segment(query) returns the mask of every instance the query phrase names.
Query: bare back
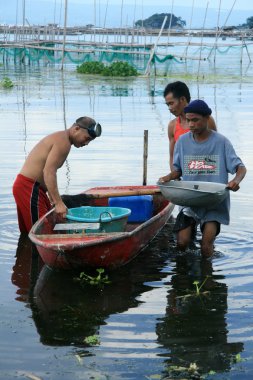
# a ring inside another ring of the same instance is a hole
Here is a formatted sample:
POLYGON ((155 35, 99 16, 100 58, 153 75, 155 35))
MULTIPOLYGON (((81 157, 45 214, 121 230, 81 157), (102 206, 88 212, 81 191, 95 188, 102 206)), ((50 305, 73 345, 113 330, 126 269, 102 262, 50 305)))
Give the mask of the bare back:
POLYGON ((43 173, 45 169, 49 170, 51 169, 56 171, 62 166, 68 155, 71 147, 71 143, 69 138, 69 134, 68 129, 64 131, 59 131, 47 136, 37 143, 28 156, 20 172, 20 174, 39 182, 47 191, 47 188, 45 184, 44 175, 43 173))

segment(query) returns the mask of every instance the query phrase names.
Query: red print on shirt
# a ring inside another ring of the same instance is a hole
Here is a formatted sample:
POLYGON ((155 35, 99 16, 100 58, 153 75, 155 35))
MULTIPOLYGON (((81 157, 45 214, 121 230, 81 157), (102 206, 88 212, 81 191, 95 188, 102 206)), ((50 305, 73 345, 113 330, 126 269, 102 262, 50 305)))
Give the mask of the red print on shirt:
POLYGON ((194 170, 201 170, 205 169, 212 170, 216 168, 216 165, 214 164, 208 163, 207 164, 205 160, 193 160, 189 162, 188 167, 189 169, 194 170))

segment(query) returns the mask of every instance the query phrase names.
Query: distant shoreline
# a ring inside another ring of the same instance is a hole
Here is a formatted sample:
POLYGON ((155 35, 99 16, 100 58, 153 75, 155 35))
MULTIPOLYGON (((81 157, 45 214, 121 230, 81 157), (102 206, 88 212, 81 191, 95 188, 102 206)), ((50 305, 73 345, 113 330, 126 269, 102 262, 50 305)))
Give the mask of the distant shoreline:
MULTIPOLYGON (((17 25, 0 25, 0 34, 32 34, 43 35, 47 34, 62 35, 66 33, 68 35, 97 34, 101 34, 114 35, 119 34, 123 35, 158 36, 160 29, 134 28, 99 28, 83 26, 67 27, 65 31, 63 27, 52 24, 46 25, 33 25, 31 26, 27 25, 23 26, 17 25)), ((217 37, 215 36, 224 37, 243 37, 241 38, 253 37, 253 33, 251 29, 236 29, 228 30, 204 29, 192 28, 194 29, 167 29, 162 31, 161 36, 186 36, 217 37)))

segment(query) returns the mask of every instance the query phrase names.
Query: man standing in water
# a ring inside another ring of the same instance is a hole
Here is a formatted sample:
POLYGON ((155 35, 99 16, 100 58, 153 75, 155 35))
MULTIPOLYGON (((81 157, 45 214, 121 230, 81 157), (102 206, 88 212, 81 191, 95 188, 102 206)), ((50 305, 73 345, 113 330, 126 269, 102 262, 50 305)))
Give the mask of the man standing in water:
POLYGON ((57 182, 57 171, 64 163, 70 151, 72 145, 79 148, 87 145, 97 137, 101 135, 102 130, 100 124, 97 124, 91 117, 79 117, 71 127, 63 131, 56 132, 47 136, 37 143, 28 156, 24 164, 13 185, 13 193, 17 207, 18 219, 20 231, 28 233, 34 223, 54 206, 56 212, 60 217, 64 218, 67 212, 67 208, 62 199, 59 193, 57 182))
MULTIPOLYGON (((170 155, 170 169, 173 170, 173 156, 175 144, 179 137, 184 133, 189 132, 189 128, 186 122, 186 118, 185 114, 184 109, 189 103, 191 98, 189 89, 185 83, 180 81, 176 81, 168 84, 164 90, 164 94, 165 101, 170 111, 175 117, 168 125, 168 132, 170 155)), ((213 130, 216 130, 215 122, 213 118, 209 116, 208 123, 208 127, 213 130)))
MULTIPOLYGON (((167 175, 159 179, 159 182, 164 182, 179 179, 182 175, 182 179, 186 181, 199 181, 223 183, 232 191, 237 191, 240 183, 246 174, 246 169, 241 159, 237 156, 233 147, 229 140, 224 136, 208 128, 208 120, 212 111, 204 101, 200 100, 195 100, 190 103, 184 109, 187 125, 191 131, 180 137, 175 146, 173 165, 173 170, 167 175), (235 174, 234 178, 228 181, 228 173, 235 174)), ((177 217, 174 230, 177 234, 177 244, 179 249, 185 250, 190 244, 193 231, 199 223, 202 234, 201 250, 202 256, 207 258, 212 256, 214 248, 213 245, 216 237, 220 231, 220 224, 229 225, 230 198, 228 194, 224 201, 217 205, 205 207, 183 207, 177 217)))

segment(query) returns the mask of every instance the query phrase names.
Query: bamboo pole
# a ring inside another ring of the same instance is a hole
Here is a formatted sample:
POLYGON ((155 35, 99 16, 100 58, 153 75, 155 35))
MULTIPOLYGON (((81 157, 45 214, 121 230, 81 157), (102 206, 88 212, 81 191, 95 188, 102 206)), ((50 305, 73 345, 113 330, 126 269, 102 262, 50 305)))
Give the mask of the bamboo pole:
MULTIPOLYGON (((102 38, 102 43, 103 43, 105 35, 106 25, 107 14, 108 6, 108 1, 110 0, 107 0, 105 11, 104 19, 103 28, 104 30, 102 38)), ((107 38, 106 41, 107 43, 107 38)))
POLYGON ((143 186, 146 186, 147 184, 147 167, 148 149, 148 130, 144 130, 144 143, 143 160, 143 186))
POLYGON ((219 24, 220 14, 221 4, 221 0, 219 2, 219 9, 218 13, 217 26, 216 33, 215 46, 214 59, 214 63, 216 62, 216 58, 217 46, 218 36, 219 24))
POLYGON ((205 14, 203 25, 202 31, 201 44, 200 49, 199 62, 197 75, 197 79, 199 79, 200 65, 200 63, 202 58, 202 54, 203 38, 203 33, 205 26, 206 19, 207 13, 209 2, 207 2, 207 4, 205 14))
MULTIPOLYGON (((186 59, 187 60, 188 49, 190 44, 190 41, 191 37, 189 32, 188 38, 187 47, 186 45, 185 54, 184 52, 186 59)), ((190 20, 190 24, 189 28, 191 31, 192 23, 193 14, 194 6, 194 0, 192 2, 191 15, 190 20)))
MULTIPOLYGON (((174 0, 172 0, 171 11, 169 24, 168 33, 168 44, 169 42, 171 30, 172 19, 173 13, 174 4, 174 0)), ((167 45, 166 53, 168 50, 168 46, 170 45, 167 45)))
MULTIPOLYGON (((234 2, 230 10, 223 26, 220 30, 219 35, 218 33, 217 39, 219 38, 221 34, 224 29, 224 27, 225 27, 231 13, 233 9, 236 2, 236 0, 234 0, 234 2)), ((215 45, 214 45, 211 50, 207 58, 208 60, 213 50, 215 45)))
POLYGON ((146 71, 145 70, 145 75, 149 75, 150 73, 150 69, 151 63, 157 47, 159 40, 165 25, 167 20, 168 16, 165 16, 164 20, 162 25, 158 36, 155 44, 151 52, 149 60, 147 64, 146 71))
POLYGON ((247 44, 246 43, 244 39, 244 43, 248 57, 250 62, 251 62, 251 58, 249 53, 247 44))
POLYGON ((120 44, 121 42, 122 26, 123 18, 123 0, 121 2, 120 20, 120 24, 119 39, 120 44))
POLYGON ((65 6, 64 23, 63 41, 62 52, 62 61, 61 70, 63 70, 64 64, 65 51, 66 39, 66 35, 67 19, 67 14, 68 0, 65 0, 65 6))
POLYGON ((22 20, 23 30, 22 37, 24 41, 25 38, 25 19, 26 5, 25 0, 23 0, 22 20))

